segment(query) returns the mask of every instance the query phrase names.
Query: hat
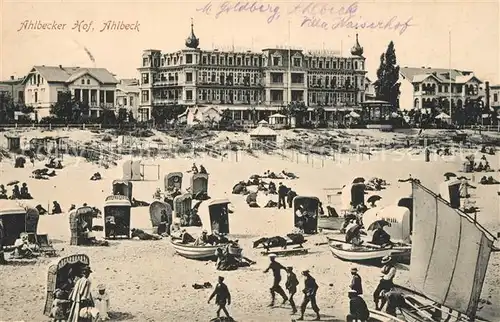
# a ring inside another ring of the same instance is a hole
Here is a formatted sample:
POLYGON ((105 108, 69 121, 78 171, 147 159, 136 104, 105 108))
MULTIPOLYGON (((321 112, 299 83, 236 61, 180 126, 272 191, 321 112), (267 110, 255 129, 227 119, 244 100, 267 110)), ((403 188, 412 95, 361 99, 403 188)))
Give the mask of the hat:
POLYGON ((102 290, 106 290, 106 286, 103 284, 99 284, 97 287, 97 288, 99 291, 102 290))
POLYGON ((93 272, 90 267, 91 266, 85 266, 83 267, 82 267, 81 271, 83 272, 87 272, 91 273, 93 272))
POLYGON ((311 271, 307 270, 303 270, 305 271, 302 271, 302 275, 306 275, 311 271))
POLYGON ((391 261, 392 259, 392 257, 388 256, 386 256, 382 258, 381 263, 384 264, 385 264, 391 261))
POLYGON ((358 292, 356 290, 350 289, 348 290, 348 294, 358 294, 358 292))
POLYGON ((294 267, 291 266, 287 267, 287 270, 291 270, 290 271, 294 269, 292 268, 294 267))
POLYGON ((267 256, 270 258, 275 258, 278 256, 276 254, 272 253, 267 256))
POLYGON ((205 229, 201 231, 203 232, 201 233, 207 233, 209 232, 205 229))
POLYGON ((351 270, 351 272, 358 272, 358 269, 356 267, 352 267, 351 270))
POLYGON ((218 279, 223 280, 224 280, 224 277, 220 276, 219 275, 218 279))

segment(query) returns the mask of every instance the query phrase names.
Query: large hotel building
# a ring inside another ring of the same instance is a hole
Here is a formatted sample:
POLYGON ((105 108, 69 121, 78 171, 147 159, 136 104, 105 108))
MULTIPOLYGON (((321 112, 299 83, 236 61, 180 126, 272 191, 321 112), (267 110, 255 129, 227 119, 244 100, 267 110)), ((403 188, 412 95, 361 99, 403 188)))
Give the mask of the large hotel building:
POLYGON ((245 119, 244 112, 254 108, 267 114, 276 113, 282 107, 293 101, 303 101, 311 110, 320 106, 328 113, 340 108, 357 107, 364 100, 366 67, 362 49, 356 35, 356 42, 351 51, 352 56, 345 57, 324 53, 315 54, 296 49, 270 48, 257 52, 241 52, 198 49, 199 39, 195 36, 192 23, 191 32, 185 43, 186 48, 172 53, 164 53, 155 49, 144 50, 142 57, 142 66, 138 69, 140 73, 140 103, 138 113, 142 119, 150 119, 153 106, 165 106, 176 104, 191 106, 212 104, 232 111, 234 119, 245 119))

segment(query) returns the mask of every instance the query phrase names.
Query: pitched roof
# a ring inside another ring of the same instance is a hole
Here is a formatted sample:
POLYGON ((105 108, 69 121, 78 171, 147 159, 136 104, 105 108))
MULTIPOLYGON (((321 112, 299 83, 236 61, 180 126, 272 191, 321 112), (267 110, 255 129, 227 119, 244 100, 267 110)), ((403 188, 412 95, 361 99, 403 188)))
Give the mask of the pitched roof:
POLYGON ((105 84, 117 84, 118 80, 105 68, 97 68, 75 67, 49 66, 34 66, 32 70, 38 71, 47 82, 69 83, 86 74, 88 74, 95 78, 98 82, 105 84))
MULTIPOLYGON (((450 81, 456 83, 464 83, 475 77, 471 72, 466 71, 462 71, 454 69, 432 68, 421 68, 405 67, 400 69, 400 73, 404 78, 413 83, 421 82, 426 79, 429 75, 433 75, 435 79, 442 83, 449 83, 450 81)), ((480 79, 475 78, 480 82, 480 79)))
POLYGON ((266 126, 264 126, 260 125, 249 133, 251 137, 252 136, 276 136, 277 134, 274 130, 266 126))
POLYGON ((138 93, 140 92, 139 87, 139 81, 136 79, 121 79, 119 83, 118 85, 117 83, 117 90, 119 90, 126 93, 138 93))

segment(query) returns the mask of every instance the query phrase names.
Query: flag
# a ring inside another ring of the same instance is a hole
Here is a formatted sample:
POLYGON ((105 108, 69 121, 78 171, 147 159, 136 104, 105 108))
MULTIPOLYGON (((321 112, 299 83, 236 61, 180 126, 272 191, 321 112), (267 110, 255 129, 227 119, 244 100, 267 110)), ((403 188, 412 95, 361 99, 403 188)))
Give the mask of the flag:
POLYGON ((89 51, 87 47, 84 47, 84 49, 87 54, 92 62, 95 63, 95 60, 93 56, 90 51, 89 51))

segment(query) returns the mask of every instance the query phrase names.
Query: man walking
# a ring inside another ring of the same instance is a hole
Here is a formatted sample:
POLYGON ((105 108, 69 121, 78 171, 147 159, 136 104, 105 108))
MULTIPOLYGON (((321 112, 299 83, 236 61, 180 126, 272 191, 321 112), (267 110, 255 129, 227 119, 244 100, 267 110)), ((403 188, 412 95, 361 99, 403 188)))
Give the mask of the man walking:
POLYGON ((284 291, 280 285, 281 279, 281 270, 287 270, 284 266, 275 260, 276 256, 274 253, 269 255, 270 260, 270 264, 264 272, 265 273, 272 269, 273 275, 273 284, 270 289, 271 295, 271 300, 270 307, 274 306, 275 300, 275 293, 278 293, 283 299, 283 304, 285 304, 288 299, 284 291))
POLYGON ((363 294, 362 285, 362 280, 359 274, 358 275, 358 270, 356 267, 351 268, 352 281, 351 279, 350 289, 356 291, 358 295, 362 295, 363 294))
POLYGON ((221 310, 224 312, 228 319, 232 319, 227 311, 226 304, 229 305, 231 304, 231 296, 227 286, 224 282, 224 277, 220 276, 218 278, 218 283, 215 288, 213 292, 209 298, 207 303, 211 303, 210 302, 214 296, 215 297, 215 301, 218 306, 217 315, 217 319, 219 319, 221 310))
POLYGON ((282 206, 285 210, 286 208, 286 197, 289 189, 284 185, 280 182, 279 184, 278 191, 278 208, 279 210, 282 206))
POLYGON ((304 314, 308 304, 310 302, 313 310, 316 314, 316 321, 320 321, 320 316, 319 312, 320 310, 316 302, 316 297, 317 291, 319 287, 314 278, 310 274, 309 269, 302 272, 303 277, 305 275, 304 290, 303 289, 304 296, 303 301, 301 305, 301 315, 297 320, 304 320, 304 314))
POLYGON ((364 322, 368 321, 369 317, 369 311, 366 302, 359 295, 356 291, 351 289, 348 294, 350 300, 349 309, 349 313, 346 318, 346 322, 364 322))
POLYGON ((297 287, 299 284, 299 282, 296 275, 293 271, 293 267, 287 267, 287 279, 285 285, 285 286, 289 293, 289 301, 291 305, 292 309, 292 314, 294 314, 297 312, 296 305, 293 298, 297 291, 297 287))

